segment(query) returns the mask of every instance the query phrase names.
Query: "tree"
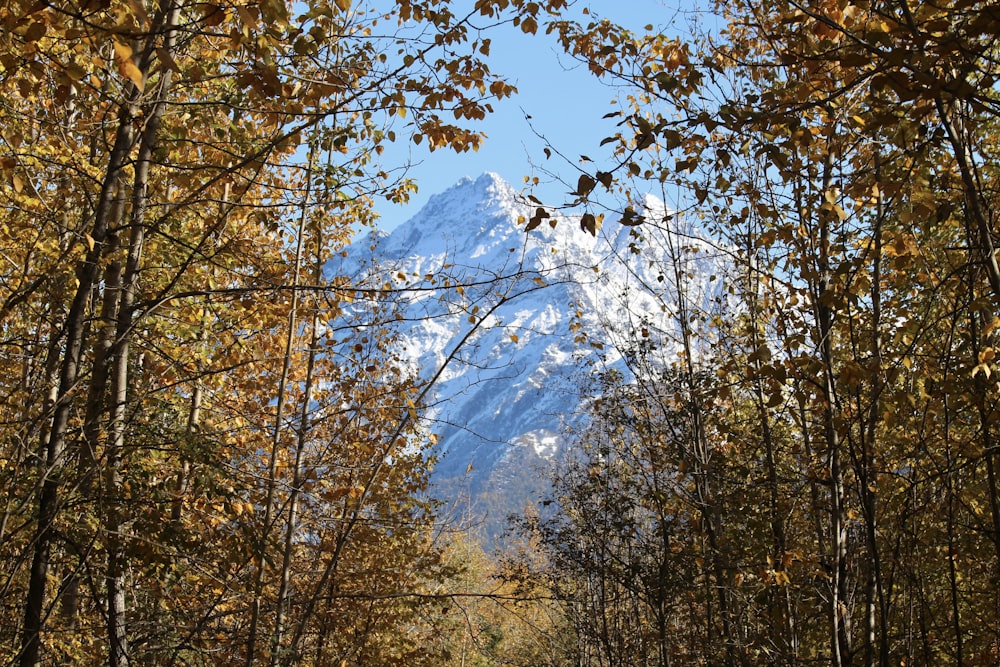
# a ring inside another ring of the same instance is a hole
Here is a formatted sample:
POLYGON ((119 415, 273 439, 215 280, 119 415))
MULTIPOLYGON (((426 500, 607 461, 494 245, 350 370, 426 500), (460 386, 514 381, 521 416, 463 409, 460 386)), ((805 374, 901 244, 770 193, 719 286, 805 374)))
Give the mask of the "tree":
MULTIPOLYGON (((363 2, 211 3, 164 0, 155 2, 11 2, 0 9, 3 148, 0 158, 4 264, 0 339, 4 348, 2 476, 7 499, 0 528, 5 577, 0 587, 5 659, 22 664, 105 660, 114 665, 191 661, 327 659, 321 638, 342 630, 337 588, 350 578, 355 595, 374 595, 388 578, 402 585, 436 577, 436 558, 421 536, 430 523, 429 507, 416 496, 426 475, 414 423, 416 393, 372 319, 343 330, 323 326, 369 295, 320 270, 358 225, 371 221, 375 198, 404 199, 413 184, 377 160, 385 142, 398 138, 460 151, 475 149, 482 137, 468 126, 514 89, 485 65, 488 43, 471 18, 501 11, 508 3, 478 2, 476 14, 456 15, 449 2, 399 2, 386 14, 363 2), (363 556, 371 544, 380 544, 392 557, 384 571, 363 556)), ((384 630, 412 618, 412 609, 372 602, 362 623, 379 623, 378 641, 402 641, 384 630)), ((373 634, 356 628, 355 643, 335 649, 344 660, 374 645, 373 634)), ((539 5, 519 3, 521 28, 539 5)))
MULTIPOLYGON (((759 571, 770 581, 760 617, 779 621, 726 658, 730 664, 757 649, 783 665, 818 659, 837 665, 913 663, 989 664, 997 658, 997 637, 974 628, 997 615, 988 574, 998 568, 996 499, 994 325, 997 309, 993 154, 996 120, 993 8, 986 3, 920 4, 889 2, 718 2, 713 10, 724 28, 712 36, 693 29, 689 42, 652 32, 636 34, 599 19, 586 24, 558 20, 552 27, 564 49, 622 90, 621 132, 604 140, 618 169, 579 176, 570 204, 617 209, 623 225, 648 225, 630 194, 654 188, 674 193, 678 215, 700 220, 731 253, 743 277, 732 286, 737 307, 720 324, 719 398, 733 405, 716 426, 733 452, 725 466, 735 475, 757 460, 763 473, 759 487, 745 489, 748 508, 760 513, 768 529, 748 536, 748 552, 768 558, 759 571), (622 203, 606 203, 606 193, 622 195, 622 203)), ((734 555, 733 596, 756 606, 735 583, 751 574, 734 555)), ((719 523, 738 527, 745 518, 724 507, 719 523)))

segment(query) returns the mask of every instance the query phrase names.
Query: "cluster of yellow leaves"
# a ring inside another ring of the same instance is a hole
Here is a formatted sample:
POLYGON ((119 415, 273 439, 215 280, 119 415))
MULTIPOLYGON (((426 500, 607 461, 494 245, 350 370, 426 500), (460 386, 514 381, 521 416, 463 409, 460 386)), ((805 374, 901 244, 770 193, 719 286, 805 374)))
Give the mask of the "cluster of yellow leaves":
MULTIPOLYGON (((617 166, 610 187, 596 170, 577 176, 570 204, 594 206, 599 198, 620 195, 622 201, 602 202, 641 232, 666 224, 639 216, 635 193, 660 192, 682 220, 714 236, 734 267, 727 281, 729 313, 691 313, 691 320, 715 321, 715 337, 698 360, 719 384, 685 394, 658 418, 645 412, 666 379, 651 371, 647 393, 626 397, 620 414, 607 415, 610 400, 594 406, 598 418, 612 421, 586 437, 619 457, 618 473, 596 454, 562 490, 565 515, 547 537, 557 573, 577 568, 567 607, 585 610, 578 623, 619 633, 591 636, 590 651, 616 650, 637 662, 686 650, 685 664, 781 663, 815 659, 846 665, 862 654, 866 660, 912 664, 960 659, 990 665, 997 644, 976 631, 983 618, 998 621, 989 576, 1000 561, 1000 511, 1000 497, 996 440, 998 392, 996 316, 1000 294, 997 146, 998 114, 995 7, 987 2, 908 3, 904 2, 721 0, 704 23, 692 23, 687 43, 650 26, 640 34, 605 21, 556 23, 554 30, 564 50, 617 87, 619 131, 600 142, 617 166), (685 639, 655 648, 641 634, 618 631, 663 618, 646 580, 672 587, 667 599, 691 601, 667 611, 670 628, 685 639), (702 444, 676 426, 694 415, 711 431, 702 444), (910 624, 948 617, 923 647, 910 624), (572 593, 603 586, 631 602, 628 606, 572 593), (679 578, 658 580, 640 555, 652 552, 679 578), (587 553, 611 553, 629 566, 621 570, 586 560, 587 553), (918 620, 897 613, 919 600, 918 620), (665 525, 675 549, 654 540, 665 525), (701 31, 716 21, 724 27, 712 35, 701 31)), ((650 337, 639 325, 630 335, 634 352, 650 337)), ((541 207, 525 224, 536 227, 551 214, 541 207)))
MULTIPOLYGON (((377 322, 393 315, 323 268, 359 225, 372 221, 375 198, 405 199, 415 186, 374 162, 386 142, 425 139, 435 147, 474 151, 482 139, 473 125, 515 89, 485 64, 490 44, 445 2, 396 2, 394 13, 364 0, 202 2, 198 0, 111 0, 96 2, 13 0, 0 6, 0 192, 0 333, 3 434, 0 477, 10 500, 0 521, 0 555, 7 583, 0 607, 0 659, 27 662, 199 662, 221 654, 267 659, 271 646, 325 665, 353 656, 399 655, 401 665, 435 664, 435 653, 407 643, 399 629, 421 623, 416 611, 396 595, 443 576, 430 536, 431 505, 419 497, 427 478, 414 391, 377 322), (344 613, 369 599, 370 616, 344 613)), ((542 10, 536 3, 495 4, 525 21, 542 10)))

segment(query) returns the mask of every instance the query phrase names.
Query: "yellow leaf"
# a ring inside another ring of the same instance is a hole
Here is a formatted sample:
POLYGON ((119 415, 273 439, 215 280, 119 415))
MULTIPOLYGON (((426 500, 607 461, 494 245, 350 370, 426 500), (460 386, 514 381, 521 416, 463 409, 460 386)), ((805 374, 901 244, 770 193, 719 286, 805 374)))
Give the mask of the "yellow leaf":
POLYGON ((130 46, 114 40, 113 44, 116 58, 121 61, 130 60, 134 51, 130 46))
POLYGON ((120 64, 120 72, 130 80, 140 92, 144 89, 144 81, 142 73, 132 61, 127 61, 120 64))
POLYGON ((336 5, 341 11, 346 12, 350 9, 351 5, 351 0, 335 0, 336 5))
POLYGON ((132 60, 133 50, 131 47, 116 40, 113 44, 119 71, 122 75, 128 78, 136 87, 141 92, 144 87, 144 78, 142 73, 132 60))
POLYGON ((1000 329, 1000 316, 994 317, 992 321, 987 324, 983 329, 983 335, 988 336, 994 332, 995 330, 1000 329))
POLYGON ((86 233, 85 232, 84 237, 90 251, 93 251, 95 246, 95 242, 93 238, 90 234, 86 233))
POLYGON ((248 8, 244 7, 237 7, 237 13, 242 23, 250 29, 255 31, 257 28, 257 22, 256 18, 248 8))
POLYGON ((517 344, 519 341, 518 335, 514 334, 510 334, 510 339, 513 343, 517 344))

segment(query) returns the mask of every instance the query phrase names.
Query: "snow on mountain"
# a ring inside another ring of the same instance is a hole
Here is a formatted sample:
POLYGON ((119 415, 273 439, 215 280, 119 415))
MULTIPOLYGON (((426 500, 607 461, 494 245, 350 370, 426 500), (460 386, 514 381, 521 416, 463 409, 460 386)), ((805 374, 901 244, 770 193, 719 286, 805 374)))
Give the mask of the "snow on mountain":
POLYGON ((466 500, 493 522, 523 507, 525 499, 544 488, 543 467, 566 445, 569 426, 582 423, 584 390, 592 370, 623 365, 622 356, 636 340, 656 339, 668 357, 679 351, 678 281, 690 310, 711 311, 720 299, 725 262, 694 226, 670 220, 661 201, 649 198, 643 208, 649 223, 630 229, 612 222, 595 237, 583 232, 573 219, 560 219, 554 227, 544 224, 527 234, 522 223, 535 209, 497 175, 486 173, 476 179, 466 178, 429 201, 413 218, 389 234, 376 232, 352 246, 346 259, 329 270, 354 275, 361 284, 393 288, 400 314, 395 325, 400 354, 422 378, 435 381, 426 404, 426 415, 438 437, 438 462, 434 474, 439 494, 466 500))

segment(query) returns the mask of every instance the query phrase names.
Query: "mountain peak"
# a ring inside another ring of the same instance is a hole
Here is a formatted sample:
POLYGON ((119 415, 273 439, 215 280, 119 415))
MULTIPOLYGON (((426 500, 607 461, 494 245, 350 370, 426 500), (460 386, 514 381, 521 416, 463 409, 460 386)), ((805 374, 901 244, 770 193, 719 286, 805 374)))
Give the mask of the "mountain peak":
MULTIPOLYGON (((426 398, 426 415, 437 438, 436 492, 452 500, 465 499, 475 511, 493 515, 492 531, 509 511, 519 509, 545 482, 538 469, 552 464, 571 441, 570 430, 585 425, 585 396, 592 372, 608 368, 626 368, 616 342, 628 349, 638 321, 656 334, 659 353, 669 358, 678 347, 676 289, 685 288, 693 303, 707 307, 721 288, 709 276, 725 274, 725 256, 677 252, 676 223, 662 202, 651 197, 636 203, 651 220, 642 227, 612 227, 593 236, 581 231, 573 218, 561 218, 555 228, 545 224, 528 234, 517 219, 534 210, 498 174, 489 173, 464 178, 434 197, 412 218, 376 244, 359 250, 368 261, 358 263, 358 283, 384 285, 387 275, 399 288, 400 317, 394 327, 399 357, 423 378, 436 377, 436 384, 426 398), (675 286, 670 268, 680 261, 685 284, 675 286)), ((699 241, 684 237, 685 246, 699 241)))
MULTIPOLYGON (((485 172, 476 178, 467 176, 462 178, 442 193, 432 196, 424 209, 431 208, 439 208, 442 203, 453 205, 463 203, 474 208, 479 211, 487 211, 491 209, 505 209, 509 212, 519 206, 518 195, 511 185, 495 172, 485 172)), ((420 217, 424 210, 422 209, 416 217, 420 217)))
POLYGON ((460 252, 465 250, 474 256, 483 254, 486 250, 517 232, 516 221, 524 212, 524 205, 514 188, 496 173, 486 172, 476 178, 464 177, 442 193, 431 196, 427 203, 411 218, 392 232, 385 247, 391 255, 398 257, 415 254, 433 256, 445 252, 460 252))
POLYGON ((474 178, 467 176, 463 177, 450 189, 472 187, 481 192, 496 192, 508 190, 512 190, 510 184, 498 174, 494 172, 487 171, 474 178))

